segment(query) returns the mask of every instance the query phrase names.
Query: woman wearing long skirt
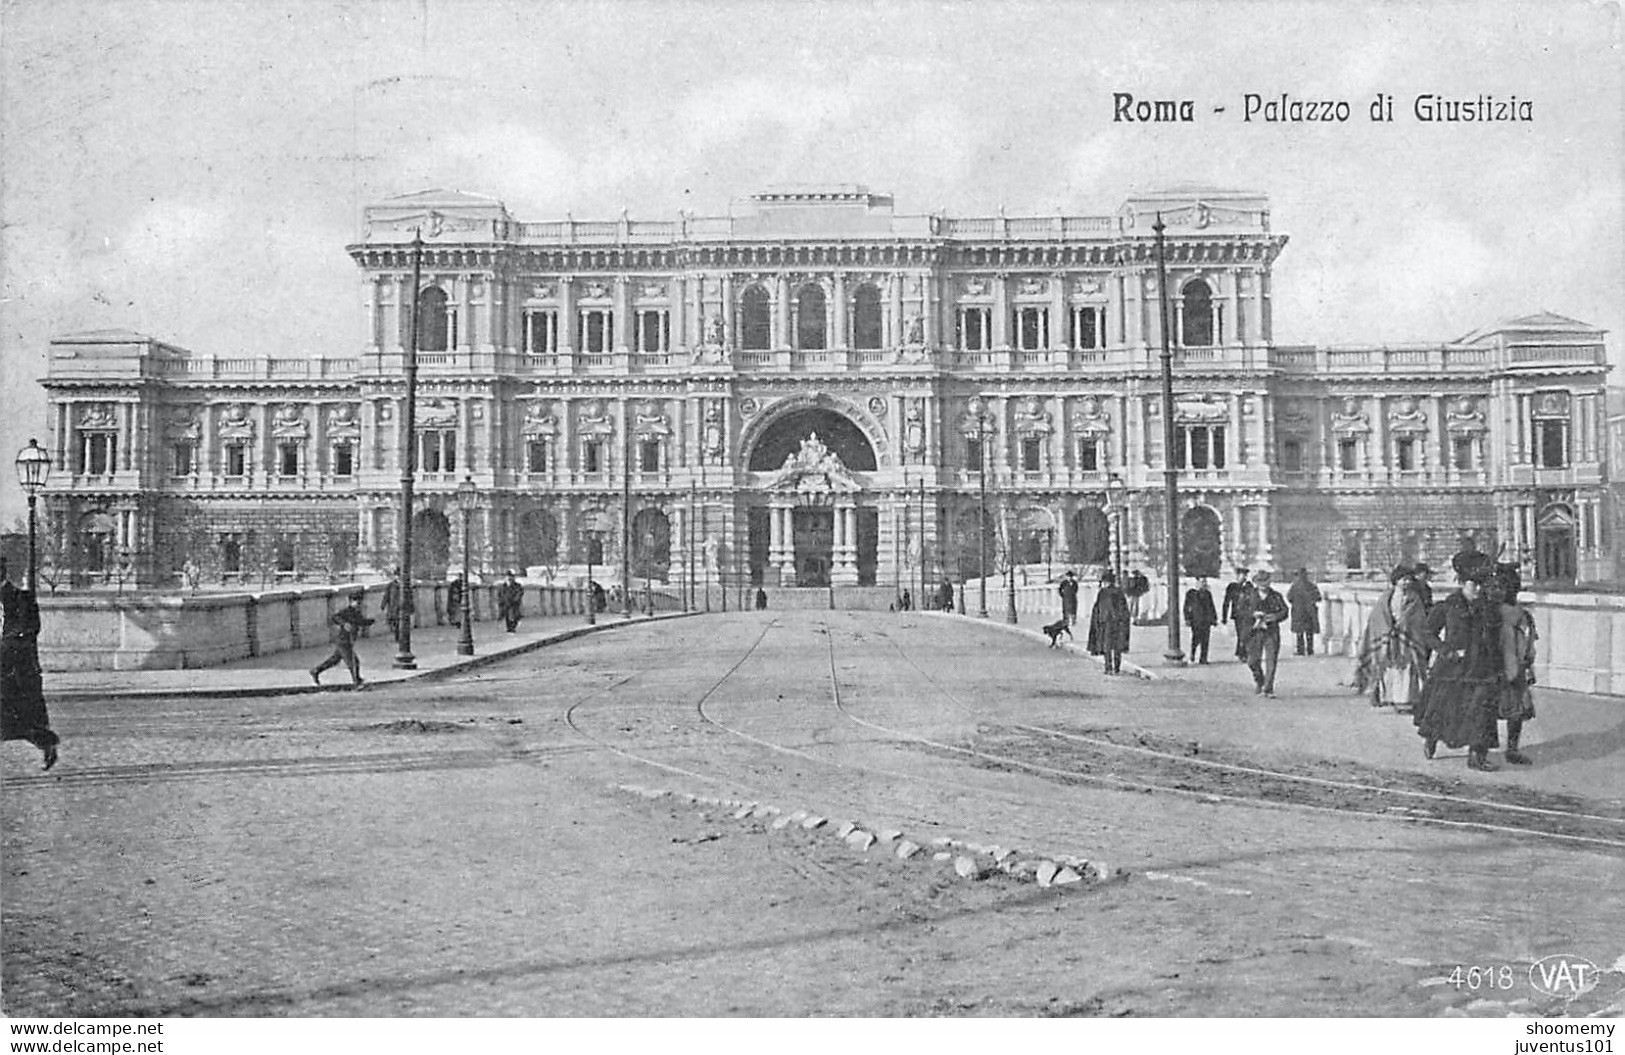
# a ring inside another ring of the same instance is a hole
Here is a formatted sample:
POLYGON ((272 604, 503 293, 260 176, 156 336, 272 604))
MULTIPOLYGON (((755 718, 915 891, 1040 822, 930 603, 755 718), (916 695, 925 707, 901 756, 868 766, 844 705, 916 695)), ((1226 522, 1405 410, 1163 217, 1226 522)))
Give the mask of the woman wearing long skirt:
POLYGON ((1378 600, 1365 627, 1354 678, 1356 692, 1369 695, 1373 707, 1390 705, 1402 710, 1413 710, 1420 700, 1427 663, 1426 627, 1427 607, 1411 566, 1401 564, 1391 573, 1389 586, 1378 600))
POLYGON ((1532 688, 1535 683, 1536 642, 1538 638, 1532 614, 1517 601, 1522 579, 1516 564, 1500 564, 1498 568, 1500 611, 1500 637, 1503 679, 1498 694, 1498 715, 1506 724, 1505 762, 1512 765, 1529 765, 1532 761, 1520 751, 1521 734, 1524 723, 1535 716, 1532 688))
POLYGON ((1499 767, 1487 760, 1487 751, 1498 746, 1497 715, 1501 666, 1499 604, 1481 592, 1494 575, 1493 563, 1486 558, 1482 564, 1470 564, 1459 570, 1460 588, 1431 610, 1427 625, 1430 646, 1436 657, 1424 684, 1421 706, 1414 715, 1419 734, 1424 740, 1424 754, 1431 760, 1440 741, 1452 748, 1468 747, 1468 767, 1490 771, 1499 767))
MULTIPOLYGON (((39 610, 35 593, 17 588, 8 581, 0 581, 0 605, 4 618, 3 632, 0 636, 0 740, 28 740, 41 750, 45 769, 49 769, 57 762, 59 737, 51 728, 44 698, 37 642, 40 625, 39 610)), ((5 575, 0 563, 0 579, 5 575)))

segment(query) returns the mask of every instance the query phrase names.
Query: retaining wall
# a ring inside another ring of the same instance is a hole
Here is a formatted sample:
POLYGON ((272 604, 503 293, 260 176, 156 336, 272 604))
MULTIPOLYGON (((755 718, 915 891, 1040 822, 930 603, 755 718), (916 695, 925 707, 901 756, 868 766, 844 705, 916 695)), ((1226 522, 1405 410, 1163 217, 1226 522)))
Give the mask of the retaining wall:
MULTIPOLYGON (((182 669, 206 667, 248 657, 322 645, 329 641, 329 619, 358 589, 364 593, 363 611, 378 620, 369 633, 388 633, 380 611, 385 584, 371 584, 218 594, 73 593, 40 596, 42 627, 39 642, 41 665, 48 671, 182 669)), ((585 614, 584 589, 524 583, 523 610, 526 616, 585 614)), ((413 623, 414 627, 444 625, 447 621, 447 584, 417 585, 413 623)), ((475 622, 495 619, 497 583, 475 585, 471 591, 475 622)), ((661 609, 673 606, 669 598, 658 598, 661 609)))

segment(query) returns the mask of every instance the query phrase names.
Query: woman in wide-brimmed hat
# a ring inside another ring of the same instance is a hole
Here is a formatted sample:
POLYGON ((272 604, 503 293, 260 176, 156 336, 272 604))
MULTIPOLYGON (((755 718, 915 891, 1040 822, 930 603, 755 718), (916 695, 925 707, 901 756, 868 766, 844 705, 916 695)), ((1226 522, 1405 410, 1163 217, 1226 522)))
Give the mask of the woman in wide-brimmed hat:
POLYGON ((1468 767, 1489 771, 1498 768, 1486 758, 1489 749, 1498 746, 1498 690, 1501 666, 1499 604, 1483 590, 1495 577, 1494 561, 1486 555, 1463 552, 1455 562, 1460 587, 1431 610, 1426 626, 1429 646, 1435 658, 1425 680, 1421 705, 1414 714, 1426 757, 1432 758, 1440 741, 1452 748, 1468 747, 1468 767))

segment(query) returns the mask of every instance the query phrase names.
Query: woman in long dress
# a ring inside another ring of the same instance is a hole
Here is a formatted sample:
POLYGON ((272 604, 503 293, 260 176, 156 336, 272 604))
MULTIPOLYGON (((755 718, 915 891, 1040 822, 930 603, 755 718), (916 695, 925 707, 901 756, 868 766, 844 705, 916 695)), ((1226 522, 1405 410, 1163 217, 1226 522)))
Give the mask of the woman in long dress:
POLYGON ((1390 575, 1390 585, 1379 598, 1365 627, 1354 679, 1356 692, 1369 695, 1373 706, 1391 705, 1401 710, 1412 710, 1420 700, 1427 661, 1426 632, 1427 605, 1411 566, 1399 565, 1390 575))
POLYGON ((1494 577, 1493 563, 1486 557, 1483 564, 1458 571, 1461 587, 1431 610, 1428 620, 1429 646, 1437 655, 1425 681, 1421 705, 1414 714, 1418 732, 1424 740, 1424 755, 1431 759, 1440 741, 1452 748, 1468 746, 1468 768, 1492 771, 1498 767, 1486 759, 1488 750, 1499 745, 1497 724, 1502 663, 1499 602, 1480 592, 1494 577))
MULTIPOLYGON (((19 589, 8 581, 0 581, 0 602, 4 617, 3 635, 0 639, 0 740, 28 740, 41 750, 45 769, 49 769, 57 762, 59 737, 51 728, 43 691, 37 641, 41 623, 36 596, 33 591, 19 589)), ((4 577, 4 563, 0 560, 0 580, 4 577)))

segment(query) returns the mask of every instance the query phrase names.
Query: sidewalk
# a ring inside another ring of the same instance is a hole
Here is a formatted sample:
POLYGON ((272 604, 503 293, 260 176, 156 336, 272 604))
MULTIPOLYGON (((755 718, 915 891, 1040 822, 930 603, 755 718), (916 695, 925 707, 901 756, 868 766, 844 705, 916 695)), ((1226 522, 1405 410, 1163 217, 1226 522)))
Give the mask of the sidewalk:
MULTIPOLYGON (((322 672, 322 685, 313 684, 308 672, 332 652, 330 644, 317 647, 275 653, 207 668, 123 671, 46 672, 45 681, 47 701, 97 699, 153 699, 179 696, 219 698, 300 694, 354 689, 343 663, 322 672)), ((587 624, 584 615, 525 617, 514 634, 506 633, 500 620, 474 623, 474 657, 456 653, 462 630, 455 626, 414 627, 411 647, 418 667, 413 671, 393 667, 397 648, 380 621, 355 647, 366 685, 392 684, 408 680, 446 676, 596 631, 606 631, 625 624, 651 622, 682 617, 685 613, 660 613, 651 618, 636 613, 628 621, 618 612, 599 613, 596 625, 587 624)))

